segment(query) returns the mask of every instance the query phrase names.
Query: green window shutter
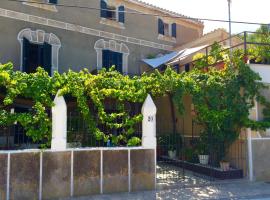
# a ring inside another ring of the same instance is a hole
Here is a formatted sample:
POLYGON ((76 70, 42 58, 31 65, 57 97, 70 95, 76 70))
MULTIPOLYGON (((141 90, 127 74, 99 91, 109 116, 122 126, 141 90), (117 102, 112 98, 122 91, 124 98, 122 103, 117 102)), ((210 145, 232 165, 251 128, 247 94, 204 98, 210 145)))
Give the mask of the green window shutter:
POLYGON ((185 64, 185 72, 189 72, 190 70, 190 64, 185 64))
POLYGON ((122 64, 123 65, 122 61, 123 59, 122 60, 123 56, 122 53, 116 52, 114 52, 114 57, 115 61, 114 61, 116 68, 116 70, 120 72, 121 74, 123 72, 122 68, 123 68, 122 64))
POLYGON ((46 70, 51 77, 52 71, 51 72, 52 65, 52 46, 49 44, 45 42, 43 46, 42 44, 43 48, 43 67, 45 70, 45 72, 46 70))
POLYGON ((158 33, 164 35, 164 24, 162 20, 160 19, 158 19, 158 33))
POLYGON ((110 67, 115 66, 115 70, 116 70, 122 73, 123 63, 123 54, 118 52, 116 52, 109 50, 103 50, 102 53, 102 66, 107 69, 112 68, 110 67))
POLYGON ((172 37, 175 37, 176 39, 177 35, 177 27, 176 23, 173 23, 172 26, 172 37))
POLYGON ((119 21, 119 22, 124 23, 125 23, 125 7, 123 6, 119 6, 118 9, 118 15, 119 19, 118 17, 119 21))
POLYGON ((58 0, 49 0, 49 3, 53 4, 57 4, 58 2, 58 0))
POLYGON ((109 50, 103 50, 102 53, 102 67, 108 69, 111 67, 109 62, 110 60, 109 55, 110 57, 109 52, 109 50))
POLYGON ((100 13, 100 17, 105 18, 107 18, 107 3, 103 0, 101 0, 100 3, 100 10, 101 8, 100 13))
POLYGON ((23 57, 23 61, 22 63, 23 67, 22 65, 23 72, 26 72, 29 64, 28 60, 29 62, 29 52, 30 42, 25 38, 23 38, 23 53, 22 51, 23 57))

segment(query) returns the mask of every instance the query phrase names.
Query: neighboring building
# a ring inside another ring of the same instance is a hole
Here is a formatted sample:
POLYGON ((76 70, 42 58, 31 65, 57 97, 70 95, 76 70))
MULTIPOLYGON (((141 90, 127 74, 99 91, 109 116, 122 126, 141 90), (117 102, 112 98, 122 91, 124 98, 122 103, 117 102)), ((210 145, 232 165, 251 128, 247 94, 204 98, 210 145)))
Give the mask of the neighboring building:
MULTIPOLYGON (((192 41, 202 36, 203 30, 203 24, 199 21, 187 19, 182 15, 135 0, 85 0, 81 1, 49 0, 32 0, 19 1, 1 0, 0 9, 0 63, 13 62, 15 69, 27 72, 32 72, 36 70, 37 66, 43 66, 50 75, 55 71, 62 73, 70 69, 78 71, 86 67, 91 72, 95 73, 103 67, 107 68, 115 65, 117 70, 125 74, 136 75, 143 73, 142 60, 152 55, 165 54, 170 52, 176 47, 192 41), (146 13, 150 15, 142 15, 137 13, 146 13)), ((33 148, 32 140, 26 136, 22 127, 18 123, 9 129, 0 129, 0 148, 33 148)), ((14 106, 14 112, 27 112, 32 103, 17 100, 14 106)), ((73 110, 75 109, 68 106, 69 118, 78 118, 78 113, 73 110)), ((137 106, 134 112, 140 112, 140 108, 137 106)), ((113 106, 108 105, 108 110, 113 109, 113 106)))
POLYGON ((43 66, 51 75, 55 70, 61 73, 70 69, 77 71, 83 68, 87 68, 91 71, 99 70, 103 67, 110 67, 115 64, 117 69, 125 74, 139 74, 142 72, 141 65, 141 59, 146 58, 151 55, 164 54, 172 51, 175 47, 194 40, 202 36, 203 29, 203 25, 200 21, 185 19, 182 15, 172 12, 135 0, 104 0, 78 1, 74 3, 62 0, 34 0, 38 3, 27 2, 2 0, 0 7, 0 62, 4 63, 9 61, 13 62, 17 70, 22 70, 28 72, 33 72, 38 65, 43 66), (135 14, 135 12, 142 13, 147 13, 150 15, 145 15, 135 14))
MULTIPOLYGON (((192 64, 193 58, 197 53, 201 53, 206 54, 206 47, 210 52, 211 46, 214 42, 217 42, 226 48, 229 47, 229 34, 226 30, 222 29, 217 29, 209 33, 208 33, 197 39, 182 45, 175 46, 172 52, 163 55, 155 58, 149 59, 143 59, 146 66, 148 66, 150 72, 155 69, 163 70, 169 65, 179 72, 188 71, 193 68, 192 64)), ((184 134, 188 137, 194 136, 198 136, 201 130, 199 126, 195 124, 194 116, 192 116, 192 102, 191 98, 187 96, 184 98, 185 112, 184 116, 180 116, 175 108, 173 115, 170 105, 172 102, 168 96, 160 98, 155 101, 158 109, 157 116, 157 134, 171 133, 175 132, 184 134), (173 123, 171 122, 175 121, 175 128, 173 123), (175 116, 175 119, 172 118, 175 116)), ((241 39, 233 36, 232 41, 232 45, 238 45, 244 43, 241 39)))
MULTIPOLYGON (((194 55, 201 53, 205 54, 209 53, 211 49, 211 45, 215 42, 217 42, 225 48, 229 48, 229 33, 224 29, 220 28, 208 33, 197 39, 187 43, 175 47, 172 52, 169 53, 156 58, 148 59, 143 59, 143 61, 154 69, 160 69, 165 66, 170 65, 176 69, 180 72, 185 71, 189 71, 192 67, 192 63, 194 55)), ((234 36, 232 39, 232 46, 235 46, 244 42, 239 38, 234 36)))

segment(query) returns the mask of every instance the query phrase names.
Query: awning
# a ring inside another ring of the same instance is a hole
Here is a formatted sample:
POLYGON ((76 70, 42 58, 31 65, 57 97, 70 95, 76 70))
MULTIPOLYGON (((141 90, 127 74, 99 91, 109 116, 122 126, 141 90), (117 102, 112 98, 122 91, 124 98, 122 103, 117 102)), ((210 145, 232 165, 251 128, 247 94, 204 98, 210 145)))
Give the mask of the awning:
POLYGON ((195 53, 197 53, 201 50, 205 48, 205 47, 209 45, 204 45, 202 46, 191 48, 184 49, 184 52, 179 56, 178 56, 170 61, 171 62, 166 63, 169 65, 172 65, 176 63, 178 63, 183 60, 192 55, 195 53))
POLYGON ((143 59, 142 61, 149 65, 150 66, 154 68, 156 68, 160 66, 169 62, 179 56, 183 51, 182 49, 181 51, 173 52, 157 58, 149 59, 143 59))
POLYGON ((154 68, 156 68, 164 64, 169 65, 169 64, 173 64, 179 62, 184 59, 190 55, 199 51, 207 46, 208 45, 205 45, 203 46, 191 48, 187 48, 183 50, 173 52, 157 58, 149 59, 143 59, 142 61, 149 65, 150 66, 154 68))

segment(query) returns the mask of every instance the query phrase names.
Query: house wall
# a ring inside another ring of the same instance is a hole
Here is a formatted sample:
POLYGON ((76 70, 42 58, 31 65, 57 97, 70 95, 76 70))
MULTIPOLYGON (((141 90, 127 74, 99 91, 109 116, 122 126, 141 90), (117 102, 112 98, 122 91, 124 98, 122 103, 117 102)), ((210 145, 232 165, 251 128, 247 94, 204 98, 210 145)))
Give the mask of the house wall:
MULTIPOLYGON (((269 65, 261 64, 250 64, 251 69, 255 72, 259 74, 262 79, 261 82, 267 87, 260 91, 261 95, 265 97, 268 102, 270 98, 270 81, 269 74, 270 72, 269 65)), ((263 111, 265 107, 258 102, 256 102, 255 106, 250 113, 250 117, 253 117, 250 119, 258 120, 260 121, 264 119, 263 111)), ((270 129, 265 130, 267 131, 262 131, 256 132, 258 131, 252 131, 252 136, 254 137, 258 137, 259 135, 262 137, 269 137, 270 135, 270 129)))
MULTIPOLYGON (((0 33, 0 57, 1 63, 5 63, 10 61, 14 63, 15 69, 19 70, 20 68, 21 49, 19 41, 17 39, 18 34, 22 29, 29 28, 32 30, 36 30, 41 29, 48 33, 53 33, 60 39, 61 43, 61 47, 59 50, 59 62, 58 67, 60 73, 64 72, 70 69, 77 71, 84 68, 87 68, 91 71, 96 69, 97 63, 97 53, 94 47, 96 41, 100 39, 100 37, 87 35, 81 33, 70 31, 65 31, 51 27, 31 23, 22 21, 17 21, 12 19, 0 17, 0 29, 2 30, 0 33), (14 24, 11 27, 10 24, 14 24)), ((130 53, 128 61, 128 73, 133 74, 139 74, 140 70, 141 58, 145 57, 151 53, 157 54, 161 52, 165 53, 167 51, 159 49, 148 47, 143 47, 135 44, 127 43, 130 53)), ((109 39, 105 39, 105 41, 109 41, 109 39)))
MULTIPOLYGON (((179 113, 174 105, 174 109, 176 120, 175 118, 176 126, 176 133, 180 133, 186 137, 191 137, 192 135, 196 137, 200 135, 199 134, 202 129, 199 125, 195 123, 194 118, 195 117, 191 115, 191 105, 192 101, 190 96, 184 96, 183 101, 185 109, 185 110, 183 115, 179 114, 179 113)), ((155 100, 155 103, 157 107, 157 135, 167 134, 173 132, 172 114, 170 105, 170 101, 168 96, 164 96, 159 98, 155 100)))
POLYGON ((257 181, 270 181, 270 169, 269 171, 270 149, 269 151, 270 142, 269 138, 259 139, 254 139, 256 138, 252 139, 252 153, 253 173, 253 179, 257 181))
MULTIPOLYGON (((97 53, 94 47, 97 40, 104 39, 105 41, 114 40, 118 43, 123 43, 129 48, 128 65, 128 73, 133 74, 139 74, 141 71, 141 59, 145 58, 149 55, 156 55, 160 53, 168 53, 175 45, 182 44, 200 37, 203 27, 201 24, 187 21, 188 20, 180 20, 176 19, 177 27, 177 38, 176 42, 162 40, 158 39, 158 17, 141 15, 126 14, 124 26, 122 28, 101 24, 100 11, 96 10, 63 7, 61 6, 56 6, 56 12, 51 9, 43 9, 32 6, 26 5, 20 2, 15 2, 3 0, 0 6, 0 62, 3 63, 10 61, 15 63, 16 69, 19 69, 21 52, 19 43, 17 39, 18 34, 22 29, 29 28, 34 31, 39 29, 43 30, 47 33, 53 33, 59 38, 61 45, 59 52, 59 72, 63 72, 69 69, 78 70, 86 67, 91 70, 96 69, 97 63, 97 53)), ((158 11, 133 4, 128 1, 121 0, 112 2, 117 5, 125 5, 127 11, 134 11, 140 10, 144 12, 159 13, 158 11)), ((85 7, 100 8, 100 0, 88 1, 78 0, 73 5, 85 7)), ((70 4, 63 0, 59 0, 59 4, 70 4)))

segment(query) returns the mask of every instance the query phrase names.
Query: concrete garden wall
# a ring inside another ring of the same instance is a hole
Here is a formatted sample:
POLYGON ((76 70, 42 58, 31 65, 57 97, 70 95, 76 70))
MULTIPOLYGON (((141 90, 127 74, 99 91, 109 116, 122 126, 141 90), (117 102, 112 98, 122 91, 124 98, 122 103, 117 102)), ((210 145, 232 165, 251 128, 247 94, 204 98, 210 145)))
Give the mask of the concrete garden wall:
POLYGON ((252 153, 253 173, 253 180, 260 181, 270 181, 270 147, 270 138, 256 138, 258 139, 253 138, 252 141, 252 153))
POLYGON ((0 151, 0 200, 17 199, 21 200, 36 199, 53 199, 74 196, 84 196, 98 194, 120 192, 130 192, 134 191, 155 189, 156 168, 155 149, 149 149, 141 147, 133 148, 98 148, 76 149, 70 149, 63 151, 55 151, 47 150, 43 151, 35 150, 13 151, 0 151))

